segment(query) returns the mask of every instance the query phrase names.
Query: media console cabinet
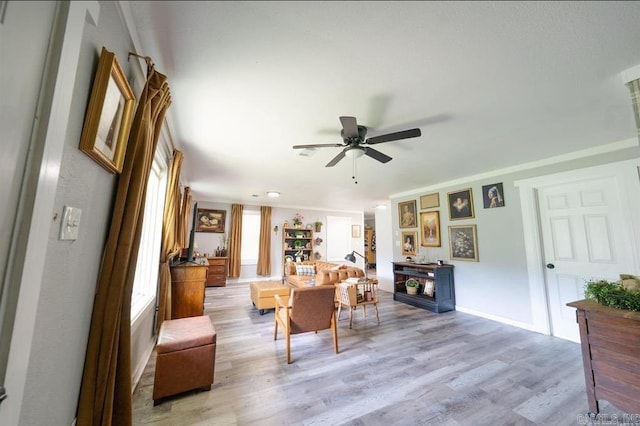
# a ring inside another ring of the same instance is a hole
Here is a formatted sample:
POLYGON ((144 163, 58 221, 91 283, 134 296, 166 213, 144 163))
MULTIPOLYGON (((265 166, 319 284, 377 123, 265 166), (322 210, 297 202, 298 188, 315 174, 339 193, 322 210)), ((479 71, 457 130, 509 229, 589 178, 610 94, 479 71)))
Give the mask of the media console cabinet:
POLYGON ((408 262, 393 262, 394 284, 394 289, 393 298, 395 300, 438 313, 455 310, 455 294, 453 270, 453 265, 419 264, 408 262), (410 278, 415 279, 421 284, 416 295, 407 294, 405 283, 410 278), (425 294, 425 284, 433 284, 434 291, 432 296, 425 294))

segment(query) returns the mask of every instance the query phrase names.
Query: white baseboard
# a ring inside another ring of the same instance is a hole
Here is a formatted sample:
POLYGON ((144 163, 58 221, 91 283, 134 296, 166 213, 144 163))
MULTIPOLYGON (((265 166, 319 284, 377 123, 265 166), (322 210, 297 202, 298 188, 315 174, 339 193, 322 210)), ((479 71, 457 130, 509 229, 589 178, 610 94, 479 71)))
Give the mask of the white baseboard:
POLYGON ((548 335, 549 334, 535 328, 534 324, 525 323, 493 315, 467 308, 456 305, 455 309, 458 311, 491 320, 516 327, 521 328, 526 330, 548 335))

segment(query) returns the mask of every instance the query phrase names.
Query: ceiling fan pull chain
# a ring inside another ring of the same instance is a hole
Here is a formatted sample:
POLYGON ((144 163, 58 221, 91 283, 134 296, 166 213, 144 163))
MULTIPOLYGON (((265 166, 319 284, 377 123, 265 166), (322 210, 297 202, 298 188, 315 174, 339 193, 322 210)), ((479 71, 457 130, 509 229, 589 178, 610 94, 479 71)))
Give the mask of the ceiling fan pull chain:
POLYGON ((353 162, 353 172, 352 179, 353 179, 355 184, 358 184, 357 177, 357 165, 356 158, 354 157, 352 158, 353 162))

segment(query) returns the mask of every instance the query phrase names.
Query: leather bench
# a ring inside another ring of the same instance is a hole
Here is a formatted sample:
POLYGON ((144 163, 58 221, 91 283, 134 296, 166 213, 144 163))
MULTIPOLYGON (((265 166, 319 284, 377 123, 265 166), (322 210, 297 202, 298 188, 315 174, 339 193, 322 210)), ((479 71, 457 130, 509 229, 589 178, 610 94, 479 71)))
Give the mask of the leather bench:
POLYGON ((282 297, 289 297, 290 288, 278 281, 260 281, 258 282, 252 282, 250 285, 251 299, 256 308, 259 309, 260 315, 263 315, 267 309, 275 308, 275 299, 274 297, 276 294, 282 297))
POLYGON ((160 403, 163 398, 196 389, 210 390, 214 377, 215 354, 216 348, 216 332, 209 316, 204 315, 170 320, 165 320, 161 325, 156 350, 157 354, 154 379, 153 394, 154 405, 160 403))

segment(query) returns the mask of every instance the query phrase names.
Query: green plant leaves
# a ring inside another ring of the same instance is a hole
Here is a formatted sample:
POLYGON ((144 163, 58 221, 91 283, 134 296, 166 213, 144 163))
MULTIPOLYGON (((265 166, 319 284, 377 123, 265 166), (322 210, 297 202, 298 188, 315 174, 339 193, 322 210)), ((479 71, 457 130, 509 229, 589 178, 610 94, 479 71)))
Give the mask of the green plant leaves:
POLYGON ((585 297, 594 299, 599 303, 603 305, 615 308, 640 312, 640 292, 630 291, 626 289, 617 283, 609 282, 605 280, 587 282, 585 289, 585 297))

